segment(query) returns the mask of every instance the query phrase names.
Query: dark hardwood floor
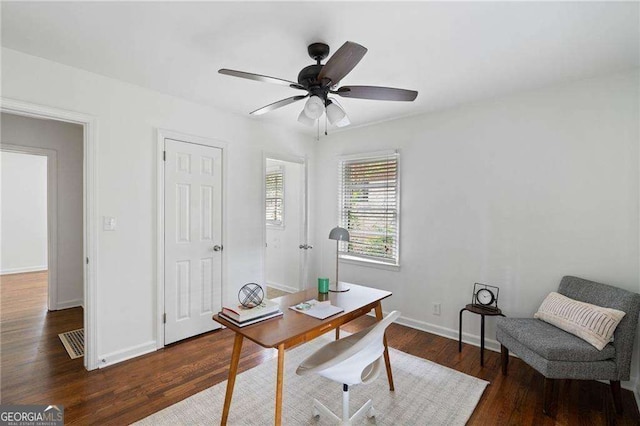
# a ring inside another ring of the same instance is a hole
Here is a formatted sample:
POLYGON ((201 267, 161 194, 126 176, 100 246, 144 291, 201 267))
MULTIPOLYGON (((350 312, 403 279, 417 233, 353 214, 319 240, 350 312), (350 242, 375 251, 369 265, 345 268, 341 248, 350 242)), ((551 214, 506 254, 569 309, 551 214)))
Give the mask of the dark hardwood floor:
MULTIPOLYGON (((1 337, 1 388, 0 401, 4 404, 60 404, 65 406, 66 424, 129 424, 226 379, 234 335, 228 330, 216 331, 169 346, 162 350, 110 367, 90 372, 85 371, 81 359, 71 360, 57 337, 58 333, 82 327, 82 308, 46 313, 46 272, 3 276, 0 285, 2 313, 0 317, 1 337)), ((473 425, 602 425, 608 424, 640 425, 640 418, 632 392, 623 390, 624 415, 616 416, 608 385, 590 381, 563 381, 559 387, 558 410, 554 420, 542 414, 542 376, 518 359, 511 358, 509 376, 502 376, 500 369, 500 355, 487 350, 484 367, 480 367, 478 348, 467 344, 459 354, 456 341, 394 324, 387 333, 390 345, 405 352, 427 359, 490 382, 469 422, 473 425)), ((262 348, 248 340, 244 342, 239 372, 245 371, 275 356, 275 351, 262 348)), ((348 326, 347 331, 355 331, 371 323, 373 318, 361 318, 348 326)))

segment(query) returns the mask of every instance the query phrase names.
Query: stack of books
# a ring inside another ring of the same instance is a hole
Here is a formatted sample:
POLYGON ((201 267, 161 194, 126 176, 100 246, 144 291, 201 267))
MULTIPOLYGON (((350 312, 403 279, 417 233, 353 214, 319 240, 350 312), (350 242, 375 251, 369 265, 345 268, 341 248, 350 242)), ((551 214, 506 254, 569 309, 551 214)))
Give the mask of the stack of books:
POLYGON ((284 315, 280 308, 279 304, 265 298, 260 305, 252 308, 248 308, 241 305, 230 307, 223 307, 221 312, 219 312, 219 317, 239 327, 242 327, 273 318, 284 315))

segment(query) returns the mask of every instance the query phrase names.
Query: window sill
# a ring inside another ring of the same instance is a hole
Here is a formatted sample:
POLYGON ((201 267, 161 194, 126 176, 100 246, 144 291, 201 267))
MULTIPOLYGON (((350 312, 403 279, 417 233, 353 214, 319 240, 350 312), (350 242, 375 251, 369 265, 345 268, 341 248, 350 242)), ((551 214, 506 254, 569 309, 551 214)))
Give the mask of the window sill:
POLYGON ((394 265, 373 260, 367 260, 359 258, 342 255, 339 257, 339 261, 342 263, 350 264, 359 266, 370 267, 397 272, 401 270, 399 265, 394 265))

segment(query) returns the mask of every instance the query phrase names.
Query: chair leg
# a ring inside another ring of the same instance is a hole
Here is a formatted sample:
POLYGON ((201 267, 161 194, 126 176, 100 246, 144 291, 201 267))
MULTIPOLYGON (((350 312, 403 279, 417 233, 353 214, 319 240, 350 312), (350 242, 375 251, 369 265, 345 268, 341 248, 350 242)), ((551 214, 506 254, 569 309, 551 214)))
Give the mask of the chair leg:
POLYGON ((326 406, 316 399, 313 399, 313 415, 314 417, 318 416, 323 415, 327 417, 332 421, 336 423, 340 423, 342 419, 328 409, 326 406))
POLYGON ((544 377, 543 400, 543 413, 551 417, 554 417, 557 406, 557 397, 556 392, 557 388, 556 381, 557 380, 544 377))
POLYGON ((375 411, 373 410, 372 401, 370 398, 363 406, 354 413, 354 415, 349 418, 349 420, 350 424, 354 423, 366 415, 367 417, 372 418, 370 417, 375 417, 375 411))
POLYGON ((345 423, 349 421, 349 389, 348 385, 344 384, 343 385, 343 408, 342 419, 345 423))
POLYGON ((610 381, 610 385, 614 402, 615 409, 617 414, 622 414, 623 412, 622 396, 621 389, 621 385, 620 381, 614 381, 610 381))
POLYGON ((502 373, 503 375, 507 375, 509 359, 509 352, 508 348, 501 344, 501 357, 502 373))

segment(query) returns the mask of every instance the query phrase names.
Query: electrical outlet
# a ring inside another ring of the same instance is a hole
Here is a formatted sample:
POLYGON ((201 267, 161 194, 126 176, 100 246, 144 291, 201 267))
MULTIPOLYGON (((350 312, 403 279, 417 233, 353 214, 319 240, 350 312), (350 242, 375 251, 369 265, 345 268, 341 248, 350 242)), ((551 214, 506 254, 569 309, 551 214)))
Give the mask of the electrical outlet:
POLYGON ((103 230, 106 231, 115 231, 116 229, 116 219, 117 218, 113 217, 104 216, 103 219, 103 230))
POLYGON ((441 303, 433 303, 433 315, 437 315, 437 316, 441 315, 441 303))

